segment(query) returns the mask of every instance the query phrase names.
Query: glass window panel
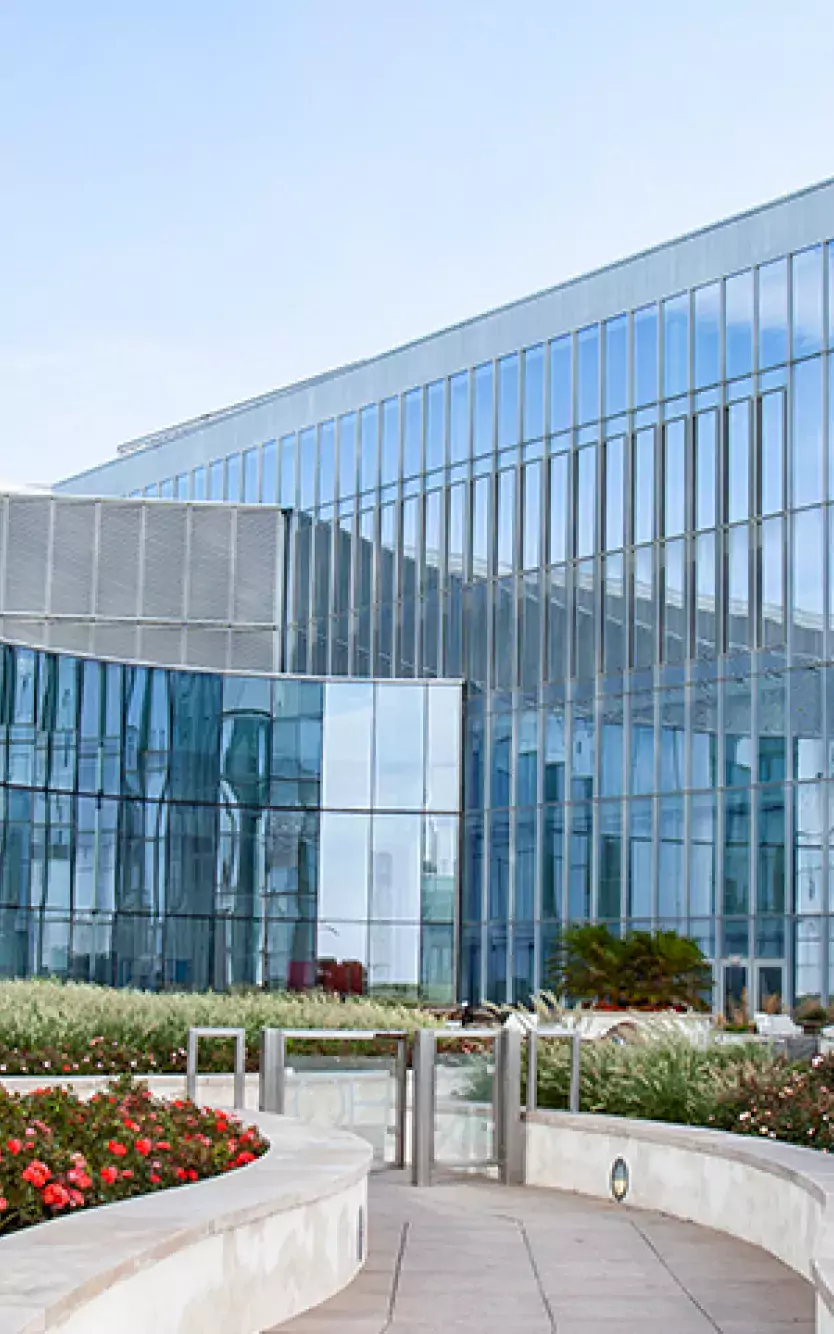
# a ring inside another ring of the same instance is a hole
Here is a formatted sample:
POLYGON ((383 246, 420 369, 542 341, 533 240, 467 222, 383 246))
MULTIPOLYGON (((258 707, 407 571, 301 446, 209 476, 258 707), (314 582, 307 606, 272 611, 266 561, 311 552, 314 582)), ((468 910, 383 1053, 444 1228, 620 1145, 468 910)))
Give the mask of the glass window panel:
POLYGON ((368 917, 368 903, 370 860, 370 816, 366 814, 325 811, 321 817, 320 848, 320 867, 317 912, 320 919, 334 921, 333 940, 324 942, 324 953, 338 957, 340 953, 338 924, 342 922, 366 921, 368 917))
POLYGON ((616 549, 622 547, 625 541, 624 524, 624 481, 625 439, 622 435, 606 441, 605 450, 606 489, 605 494, 604 539, 606 549, 616 549))
POLYGON ((253 503, 259 501, 259 469, 258 450, 253 448, 244 452, 243 459, 243 498, 245 502, 253 503))
POLYGON ((475 367, 474 378, 474 457, 493 452, 494 421, 494 375, 492 362, 475 367))
POLYGON ((716 521, 716 464, 717 442, 717 414, 713 410, 696 415, 695 419, 696 445, 695 471, 696 475, 695 519, 696 527, 700 529, 712 527, 716 521))
POLYGON ((665 453, 664 468, 665 495, 664 500, 664 531, 666 536, 675 536, 683 532, 685 527, 685 473, 686 451, 686 419, 677 419, 666 424, 664 428, 665 453))
POLYGON ((490 482, 488 478, 478 478, 473 485, 472 553, 472 578, 483 579, 489 575, 489 498, 490 482))
POLYGON ((209 499, 213 501, 222 501, 224 497, 224 462, 221 460, 215 460, 209 466, 209 499))
POLYGON ((726 379, 733 379, 751 374, 753 365, 753 274, 751 269, 727 278, 725 289, 725 335, 726 379))
POLYGON ((729 406, 727 410, 727 429, 728 433, 727 448, 727 521, 731 523, 747 517, 749 512, 750 425, 749 400, 743 400, 729 406))
POLYGON ((450 407, 451 463, 461 462, 469 458, 470 446, 469 391, 469 372, 461 372, 450 379, 450 407))
POLYGON ((319 458, 318 505, 324 505, 331 503, 335 498, 335 424, 330 420, 319 427, 319 458))
POLYGON ((709 531, 702 534, 697 538, 696 553, 696 653, 698 657, 713 657, 717 650, 717 635, 716 616, 717 612, 716 589, 716 531, 709 531))
POLYGON ((627 900, 629 918, 645 919, 650 917, 652 912, 652 800, 633 800, 628 804, 629 831, 628 895, 627 900))
POLYGON ((600 775, 600 794, 605 797, 623 795, 624 736, 623 715, 623 701, 619 698, 605 701, 601 730, 600 775))
POLYGON ((634 405, 638 407, 656 401, 658 397, 658 323, 656 306, 650 305, 634 312, 634 405))
POLYGON ((785 636, 784 615, 784 550, 783 519, 776 518, 767 520, 762 525, 762 607, 761 611, 762 631, 762 646, 767 647, 783 644, 785 636))
POLYGON ((355 412, 342 416, 339 420, 339 499, 349 499, 354 496, 357 488, 357 418, 355 412))
POLYGON ((574 579, 574 600, 575 612, 574 635, 574 676, 585 681, 593 677, 596 671, 596 639, 595 598, 594 593, 596 582, 595 563, 592 559, 576 562, 574 579))
POLYGON ((174 478, 162 480, 160 487, 160 498, 165 499, 174 499, 174 478))
POLYGON ((816 358, 793 367, 793 503, 795 507, 819 503, 823 498, 822 464, 823 454, 822 397, 822 369, 820 359, 816 358))
POLYGON ((743 524, 730 529, 727 535, 727 606, 726 610, 727 638, 727 651, 748 647, 750 641, 749 630, 749 551, 748 526, 743 524))
POLYGON ((403 457, 403 477, 414 476, 422 471, 423 459, 423 391, 419 388, 409 391, 404 397, 404 434, 403 457))
POLYGON ((465 489, 463 483, 450 488, 449 520, 448 535, 448 569, 450 573, 461 574, 463 570, 464 554, 464 539, 465 489))
POLYGON ((370 808, 373 698, 373 685, 332 682, 325 685, 322 799, 325 807, 351 809, 370 808))
POLYGON ((550 343, 550 417, 549 430, 553 433, 569 429, 572 424, 572 354, 571 337, 567 335, 550 343))
POLYGON ((578 451, 576 456, 577 470, 576 552, 576 557, 581 558, 592 554, 595 548, 596 471, 596 445, 591 445, 578 451))
POLYGON ((654 555, 652 547, 641 547, 634 552, 633 608, 633 665, 637 668, 647 668, 655 662, 656 601, 654 591, 654 555))
POLYGON ((655 466, 654 450, 655 434, 653 427, 636 432, 634 439, 633 492, 633 542, 638 543, 650 541, 654 538, 654 522, 655 490, 654 486, 655 466))
POLYGON ((599 805, 598 880, 598 901, 597 912, 600 919, 609 921, 619 919, 622 913, 621 896, 621 883, 623 856, 622 835, 622 809, 619 803, 606 802, 599 805))
MULTIPOLYGON (((188 500, 189 476, 187 473, 181 473, 176 477, 175 488, 175 495, 177 500, 188 500)), ((250 454, 255 456, 255 475, 257 478, 257 452, 253 450, 247 452, 247 459, 250 454)), ((257 500, 256 488, 253 499, 257 500)))
POLYGON ((684 835, 684 802, 682 797, 664 797, 659 803, 659 856, 658 879, 658 914, 669 923, 675 922, 679 929, 683 929, 685 910, 684 835))
POLYGON ((498 360, 499 415, 498 428, 498 444, 499 450, 518 443, 519 419, 519 359, 516 353, 498 360))
POLYGON ((627 407, 627 347, 628 321, 626 315, 622 315, 605 323, 605 379, 604 412, 606 416, 616 415, 625 411, 627 407))
POLYGON ((792 259, 792 353, 794 357, 802 357, 819 351, 822 345, 823 333, 823 297, 822 246, 817 246, 794 255, 792 259))
POLYGON ((716 832, 715 795, 709 793, 690 797, 690 915, 694 917, 706 917, 713 915, 715 898, 715 844, 716 832))
POLYGON ((587 920, 591 913, 592 863, 592 808, 590 803, 576 803, 568 809, 570 824, 570 845, 568 867, 568 909, 570 917, 573 921, 587 920))
POLYGON ((375 404, 363 408, 360 415, 360 491, 365 492, 376 487, 378 481, 379 463, 379 408, 375 404))
POLYGON ((382 436, 381 481, 382 487, 396 482, 399 474, 399 426, 400 416, 398 399, 392 398, 384 401, 382 405, 382 436))
MULTIPOLYGON (((375 815, 372 824, 372 879, 370 913, 372 923, 399 922, 419 922, 421 905, 422 833, 422 818, 419 814, 409 815, 375 815)), ((401 978, 394 977, 385 981, 398 982, 401 978)))
POLYGON ((391 810, 420 810, 423 804, 423 778, 424 690, 422 686, 397 685, 393 683, 383 683, 376 687, 376 729, 374 753, 374 803, 377 808, 391 810))
POLYGON ((523 440, 528 441, 538 440, 544 436, 544 344, 525 350, 524 357, 524 409, 523 440))
POLYGON ((239 454, 233 454, 226 459, 226 500, 232 502, 239 502, 241 498, 241 458, 239 454))
POLYGON ((781 510, 784 506, 785 395, 779 391, 762 396, 760 401, 761 425, 761 499, 762 514, 768 514, 781 510))
POLYGON ((689 386, 689 295, 685 293, 663 302, 664 334, 664 397, 672 397, 686 392, 689 386))
POLYGON ((296 443, 295 436, 291 435, 282 438, 280 445, 280 504, 285 508, 296 508, 296 443))
POLYGON ((445 381, 440 380, 429 385, 427 391, 426 456, 426 472, 443 467, 445 463, 445 381))
POLYGON ((720 284, 716 283, 696 289, 694 293, 695 333, 694 357, 695 361, 695 389, 716 384, 720 378, 720 342, 719 333, 720 311, 720 284))
POLYGON ((549 534, 549 562, 553 564, 563 561, 566 557, 568 465, 569 454, 559 454, 550 459, 549 534))
POLYGON ((596 420, 599 416, 599 386, 600 372, 599 327, 595 325, 579 331, 577 337, 577 394, 578 420, 580 424, 596 420))
POLYGON ((749 912, 749 896, 750 870, 749 847, 751 807, 750 790, 738 789, 723 793, 725 826, 723 910, 726 915, 743 914, 749 912))
POLYGON ((192 490, 193 498, 198 501, 204 501, 207 497, 207 474, 205 466, 202 465, 194 469, 192 476, 192 490))
POLYGON ((499 474, 498 478, 497 554, 497 570, 499 574, 511 573, 515 566, 515 520, 516 478, 514 470, 508 470, 499 474))
POLYGON ((824 566, 822 510, 818 509, 808 509, 793 523, 793 558, 792 565, 793 587, 793 619, 795 630, 795 650, 814 652, 816 637, 820 635, 823 616, 823 586, 822 571, 824 566))
POLYGON ((315 504, 316 464, 316 433, 315 428, 307 428, 299 433, 300 506, 301 510, 311 510, 315 504))
POLYGON ((687 624, 685 610, 684 583, 684 566, 685 549, 683 540, 666 543, 665 554, 664 648, 664 660, 668 663, 679 663, 684 661, 687 655, 687 624))
POLYGON ((261 470, 260 497, 262 502, 268 504, 275 504, 278 497, 277 445, 275 441, 270 441, 265 444, 262 451, 261 470))
POLYGON ((626 665, 625 587, 624 582, 624 558, 622 554, 606 557, 604 580, 604 623, 603 627, 604 667, 605 672, 615 672, 622 671, 626 665))
POLYGON ((763 368, 780 364, 787 360, 787 261, 778 260, 758 268, 759 329, 759 365, 763 368))
POLYGON ((527 570, 536 569, 540 565, 541 503, 541 462, 527 464, 523 470, 523 492, 524 518, 522 534, 523 558, 523 568, 527 570))
POLYGON ((430 685, 427 689, 427 708, 426 806, 430 811, 456 811, 460 804, 461 695, 457 688, 430 685))

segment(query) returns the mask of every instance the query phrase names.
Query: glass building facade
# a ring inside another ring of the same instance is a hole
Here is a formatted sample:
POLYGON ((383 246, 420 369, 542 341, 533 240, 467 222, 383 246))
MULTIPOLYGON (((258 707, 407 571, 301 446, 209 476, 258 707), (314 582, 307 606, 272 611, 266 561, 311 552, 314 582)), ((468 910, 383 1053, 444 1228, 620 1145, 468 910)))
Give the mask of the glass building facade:
POLYGON ((461 690, 459 685, 229 676, 114 664, 5 645, 0 659, 0 977, 49 974, 116 985, 216 989, 243 984, 298 988, 320 985, 346 992, 367 991, 448 1001, 454 999, 460 791, 461 690))
POLYGON ((290 524, 284 616, 288 671, 354 678, 462 678, 465 683, 460 887, 456 903, 458 995, 522 1000, 546 980, 548 959, 563 923, 599 919, 615 928, 667 927, 695 935, 715 965, 715 1004, 723 1008, 745 988, 752 1003, 834 991, 831 785, 834 781, 834 573, 829 567, 834 518, 834 185, 828 183, 388 355, 124 447, 120 458, 58 487, 63 492, 281 506, 290 524))

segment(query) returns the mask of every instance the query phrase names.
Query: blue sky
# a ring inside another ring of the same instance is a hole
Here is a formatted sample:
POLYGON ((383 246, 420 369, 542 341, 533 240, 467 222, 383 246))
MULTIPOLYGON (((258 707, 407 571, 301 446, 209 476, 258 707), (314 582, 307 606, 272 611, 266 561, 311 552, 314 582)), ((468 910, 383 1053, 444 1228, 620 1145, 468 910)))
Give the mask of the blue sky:
POLYGON ((829 0, 699 0, 677 5, 664 0, 411 0, 0 0, 0 479, 47 482, 109 457, 123 440, 377 351, 834 174, 834 9, 829 0))

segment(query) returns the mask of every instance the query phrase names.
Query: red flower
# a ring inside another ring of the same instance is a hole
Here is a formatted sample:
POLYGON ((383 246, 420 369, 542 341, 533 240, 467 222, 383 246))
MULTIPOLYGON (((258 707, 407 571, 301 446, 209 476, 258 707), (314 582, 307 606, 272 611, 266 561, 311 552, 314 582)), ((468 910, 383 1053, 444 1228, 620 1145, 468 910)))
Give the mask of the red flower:
POLYGON ((118 1169, 111 1165, 103 1167, 100 1174, 102 1180, 105 1184, 109 1185, 113 1184, 117 1179, 119 1174, 118 1169))
POLYGON ((6 1147, 11 1154, 16 1155, 22 1151, 23 1146, 21 1140, 17 1138, 11 1138, 7 1140, 6 1147))
POLYGON ((33 1160, 22 1173, 22 1179, 30 1183, 38 1189, 42 1189, 49 1180, 52 1174, 49 1168, 43 1163, 38 1160, 33 1160))
POLYGON ((124 1169, 121 1174, 123 1178, 128 1179, 133 1179, 134 1174, 132 1169, 124 1169))
POLYGON ((45 1186, 42 1197, 44 1204, 57 1210, 65 1207, 70 1201, 70 1196, 67 1190, 58 1183, 54 1182, 45 1186))
POLYGON ((71 1189, 69 1192, 70 1203, 71 1207, 83 1206, 85 1203, 84 1197, 80 1190, 71 1189))
POLYGON ((8 1206, 8 1202, 6 1198, 0 1195, 0 1213, 6 1210, 8 1206))
POLYGON ((235 1160, 237 1166, 242 1166, 254 1161, 255 1161, 255 1155, 248 1151, 240 1152, 235 1160))
POLYGON ((122 1143, 116 1140, 110 1140, 107 1144, 107 1150, 115 1156, 120 1157, 127 1155, 127 1147, 122 1143))
POLYGON ((150 1173, 149 1179, 152 1184, 160 1184, 161 1180, 161 1177, 155 1173, 150 1173))
POLYGON ((135 1148, 138 1153, 143 1156, 147 1156, 151 1151, 153 1147, 152 1141, 147 1138, 137 1138, 134 1145, 135 1148))
POLYGON ((76 1167, 67 1172, 67 1179, 75 1186, 82 1190, 87 1189, 92 1185, 92 1180, 81 1167, 76 1167))
POLYGON ((198 1175, 197 1171, 193 1169, 188 1169, 188 1179, 191 1181, 198 1181, 198 1175))
POLYGON ((181 1167, 179 1167, 176 1172, 177 1179, 184 1181, 188 1179, 188 1175, 185 1169, 181 1167))
POLYGON ((157 1141, 155 1147, 159 1150, 170 1150, 171 1146, 168 1141, 161 1140, 157 1141))
POLYGON ((133 1133, 139 1132, 140 1128, 139 1124, 129 1118, 125 1118, 123 1123, 126 1129, 127 1129, 133 1133))

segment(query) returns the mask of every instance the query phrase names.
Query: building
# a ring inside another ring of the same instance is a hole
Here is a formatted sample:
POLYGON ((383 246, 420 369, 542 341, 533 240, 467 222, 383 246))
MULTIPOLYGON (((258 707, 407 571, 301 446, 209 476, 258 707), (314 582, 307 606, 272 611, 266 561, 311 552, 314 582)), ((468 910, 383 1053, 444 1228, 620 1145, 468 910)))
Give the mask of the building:
POLYGON ((834 180, 399 349, 122 446, 115 460, 59 484, 53 497, 8 496, 2 510, 0 633, 6 641, 0 733, 4 786, 2 966, 7 973, 60 966, 116 981, 306 985, 311 979, 460 998, 523 999, 542 982, 561 923, 586 919, 691 932, 715 962, 716 1005, 833 991, 830 782, 834 779, 834 601, 829 564, 834 493, 834 180))

